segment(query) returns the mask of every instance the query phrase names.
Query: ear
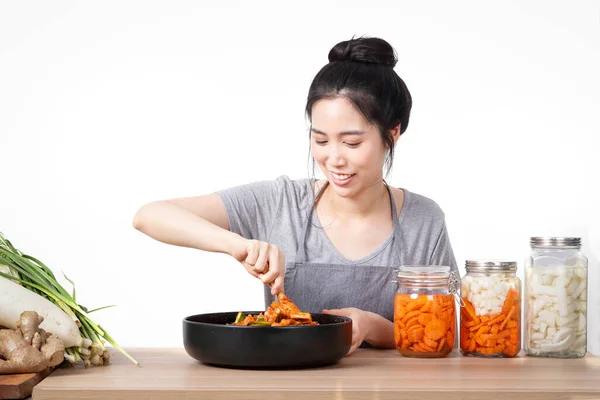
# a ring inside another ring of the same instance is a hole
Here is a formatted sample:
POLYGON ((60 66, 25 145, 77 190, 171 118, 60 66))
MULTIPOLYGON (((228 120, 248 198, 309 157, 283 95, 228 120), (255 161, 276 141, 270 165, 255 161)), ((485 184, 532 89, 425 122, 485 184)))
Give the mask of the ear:
POLYGON ((394 144, 396 144, 399 138, 401 133, 400 129, 401 127, 399 123, 396 127, 390 130, 390 134, 391 134, 394 140, 394 144))

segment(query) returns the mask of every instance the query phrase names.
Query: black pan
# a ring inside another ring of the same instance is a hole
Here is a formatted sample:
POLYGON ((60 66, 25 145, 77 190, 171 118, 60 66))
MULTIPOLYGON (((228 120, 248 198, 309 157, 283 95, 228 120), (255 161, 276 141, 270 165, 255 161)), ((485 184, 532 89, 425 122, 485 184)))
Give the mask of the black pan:
MULTIPOLYGON (((294 326, 282 327, 260 326, 233 326, 225 324, 234 322, 237 312, 227 312, 223 313, 200 314, 183 318, 183 334, 184 348, 190 356, 206 364, 228 367, 276 369, 317 367, 336 363, 350 350, 352 335, 352 322, 350 318, 323 314, 312 314, 312 318, 320 324, 315 326, 294 326)), ((257 315, 262 311, 250 311, 243 313, 257 315)))

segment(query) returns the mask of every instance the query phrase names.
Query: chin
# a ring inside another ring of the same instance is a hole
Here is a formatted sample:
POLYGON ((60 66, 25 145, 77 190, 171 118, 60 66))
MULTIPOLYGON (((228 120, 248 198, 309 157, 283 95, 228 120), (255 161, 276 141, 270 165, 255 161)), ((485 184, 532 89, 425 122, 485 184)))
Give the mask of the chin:
POLYGON ((350 187, 342 187, 335 185, 330 179, 329 184, 329 185, 338 196, 344 198, 351 198, 355 196, 360 190, 357 185, 353 185, 350 187))

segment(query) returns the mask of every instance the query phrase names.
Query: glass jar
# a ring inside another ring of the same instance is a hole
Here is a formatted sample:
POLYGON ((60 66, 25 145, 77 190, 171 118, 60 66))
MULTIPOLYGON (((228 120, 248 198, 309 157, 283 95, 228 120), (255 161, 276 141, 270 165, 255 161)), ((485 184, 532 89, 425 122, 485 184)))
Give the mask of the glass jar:
POLYGON ((444 357, 450 353, 454 346, 456 316, 454 296, 457 292, 458 286, 458 274, 451 272, 449 267, 445 266, 402 266, 398 271, 398 288, 394 304, 394 334, 396 346, 401 355, 408 357, 435 358, 444 357))
POLYGON ((465 306, 461 307, 460 328, 460 350, 463 355, 486 357, 515 357, 521 349, 521 281, 516 275, 517 263, 513 261, 485 260, 487 261, 466 260, 466 274, 461 281, 461 297, 465 306))
POLYGON ((531 253, 526 262, 525 285, 525 321, 524 348, 527 355, 533 356, 563 358, 581 358, 587 353, 587 274, 588 260, 581 251, 581 239, 573 237, 533 237, 530 239, 531 253))

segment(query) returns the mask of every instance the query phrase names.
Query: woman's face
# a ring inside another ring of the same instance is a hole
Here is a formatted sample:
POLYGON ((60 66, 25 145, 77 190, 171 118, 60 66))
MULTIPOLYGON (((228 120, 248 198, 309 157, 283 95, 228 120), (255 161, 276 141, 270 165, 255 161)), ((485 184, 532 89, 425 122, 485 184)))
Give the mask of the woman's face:
POLYGON ((314 159, 336 193, 342 197, 351 198, 382 181, 386 150, 378 128, 374 125, 370 124, 349 100, 344 97, 329 99, 323 99, 316 102, 312 109, 311 151, 314 159))

